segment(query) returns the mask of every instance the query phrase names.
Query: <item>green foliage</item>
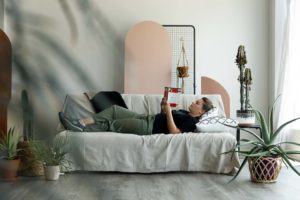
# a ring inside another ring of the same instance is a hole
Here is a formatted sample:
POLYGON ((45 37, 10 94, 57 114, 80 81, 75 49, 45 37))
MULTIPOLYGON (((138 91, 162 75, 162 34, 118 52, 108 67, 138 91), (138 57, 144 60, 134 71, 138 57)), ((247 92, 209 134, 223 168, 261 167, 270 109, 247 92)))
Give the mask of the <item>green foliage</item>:
POLYGON ((29 101, 28 94, 26 90, 22 90, 21 95, 22 102, 23 116, 23 133, 24 141, 31 140, 33 140, 33 109, 31 104, 29 101))
POLYGON ((17 153, 22 149, 17 148, 17 144, 20 139, 20 138, 17 133, 16 135, 15 129, 14 126, 12 129, 11 127, 6 135, 5 133, 3 138, 0 138, 0 148, 1 156, 0 158, 3 158, 9 160, 13 160, 17 158, 17 153))
POLYGON ((56 136, 52 141, 48 143, 44 141, 31 141, 30 144, 31 147, 38 160, 42 161, 46 166, 54 166, 59 165, 63 168, 68 168, 69 166, 69 162, 66 158, 66 154, 68 153, 69 136, 56 136))
POLYGON ((237 152, 244 157, 240 168, 237 173, 231 181, 235 179, 239 174, 242 169, 245 165, 248 158, 253 157, 259 159, 265 156, 277 156, 282 157, 283 161, 284 161, 285 165, 291 167, 295 173, 297 173, 300 177, 300 172, 293 166, 290 160, 294 160, 289 156, 291 155, 300 154, 300 151, 286 150, 281 147, 282 144, 288 144, 298 146, 300 146, 299 143, 285 141, 283 142, 279 142, 276 140, 279 134, 283 129, 285 127, 291 123, 295 121, 300 119, 300 117, 290 120, 280 126, 275 130, 273 124, 273 118, 274 106, 278 98, 277 98, 269 111, 267 121, 264 117, 260 111, 254 109, 256 117, 261 128, 261 138, 255 133, 251 131, 244 129, 240 129, 256 138, 256 140, 242 139, 240 144, 236 144, 231 150, 224 153, 233 153, 237 152), (250 145, 253 147, 249 150, 242 151, 239 147, 250 145))

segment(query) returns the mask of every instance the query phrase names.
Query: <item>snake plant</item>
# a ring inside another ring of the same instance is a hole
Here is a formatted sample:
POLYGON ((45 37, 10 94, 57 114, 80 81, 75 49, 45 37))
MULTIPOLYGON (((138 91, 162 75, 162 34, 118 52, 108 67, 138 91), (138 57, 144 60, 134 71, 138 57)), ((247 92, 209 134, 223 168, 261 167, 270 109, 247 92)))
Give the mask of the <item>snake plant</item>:
POLYGON ((15 130, 15 128, 13 127, 8 130, 7 134, 3 134, 5 135, 1 138, 0 139, 0 151, 1 153, 0 158, 9 160, 13 160, 17 158, 17 153, 22 149, 17 148, 17 144, 20 139, 21 138, 17 136, 15 130))

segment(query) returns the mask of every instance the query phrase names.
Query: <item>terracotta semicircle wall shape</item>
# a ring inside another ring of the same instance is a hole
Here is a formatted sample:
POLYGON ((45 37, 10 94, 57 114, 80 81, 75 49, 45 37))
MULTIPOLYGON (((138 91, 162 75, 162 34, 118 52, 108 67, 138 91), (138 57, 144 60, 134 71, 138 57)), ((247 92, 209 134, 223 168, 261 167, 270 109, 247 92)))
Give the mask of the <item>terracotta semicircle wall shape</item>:
POLYGON ((12 77, 12 48, 11 43, 9 39, 5 33, 0 29, 0 139, 2 134, 7 132, 7 108, 11 97, 11 93, 12 87, 11 89, 12 77))
POLYGON ((201 79, 201 93, 204 94, 220 94, 224 105, 224 108, 226 117, 230 117, 230 97, 226 89, 218 82, 211 78, 204 76, 202 76, 201 79))
POLYGON ((124 81, 124 93, 137 94, 163 94, 164 88, 166 86, 171 86, 172 53, 172 49, 171 40, 166 29, 158 23, 151 21, 143 21, 133 26, 128 32, 125 39, 125 58, 124 81))

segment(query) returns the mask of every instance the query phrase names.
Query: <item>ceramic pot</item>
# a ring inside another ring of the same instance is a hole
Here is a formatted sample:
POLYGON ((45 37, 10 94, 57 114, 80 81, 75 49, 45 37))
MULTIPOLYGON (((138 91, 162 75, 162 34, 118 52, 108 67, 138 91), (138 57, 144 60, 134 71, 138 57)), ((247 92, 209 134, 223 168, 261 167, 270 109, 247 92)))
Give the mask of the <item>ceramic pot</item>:
POLYGON ((236 112, 237 120, 239 123, 239 125, 254 125, 255 123, 255 112, 252 110, 237 110, 236 112))
POLYGON ((58 180, 60 175, 60 166, 58 165, 56 166, 44 166, 44 172, 46 181, 47 180, 53 181, 54 180, 58 180))

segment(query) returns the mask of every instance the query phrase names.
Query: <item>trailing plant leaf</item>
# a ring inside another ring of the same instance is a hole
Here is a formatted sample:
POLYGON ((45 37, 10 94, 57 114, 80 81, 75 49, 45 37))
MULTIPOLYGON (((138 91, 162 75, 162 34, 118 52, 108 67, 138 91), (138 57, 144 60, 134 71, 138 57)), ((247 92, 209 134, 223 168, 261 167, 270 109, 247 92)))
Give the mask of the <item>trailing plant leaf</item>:
MULTIPOLYGON (((240 173, 244 166, 246 165, 248 157, 246 156, 242 162, 242 163, 239 169, 232 179, 229 181, 229 183, 236 179, 237 177, 240 173)), ((257 147, 253 147, 250 151, 250 153, 251 153, 255 152, 256 148, 257 147)))
POLYGON ((71 42, 76 42, 78 38, 78 32, 77 23, 76 23, 74 15, 67 0, 58 0, 59 3, 67 20, 69 27, 71 35, 71 42))
POLYGON ((272 138, 271 139, 271 143, 274 142, 274 141, 277 137, 280 132, 281 132, 283 128, 287 126, 289 124, 295 121, 300 119, 300 117, 293 119, 281 125, 274 133, 272 138))
POLYGON ((261 132, 263 141, 267 144, 271 143, 270 142, 270 135, 267 126, 266 122, 261 112, 257 110, 254 109, 254 111, 255 113, 261 128, 261 132))

